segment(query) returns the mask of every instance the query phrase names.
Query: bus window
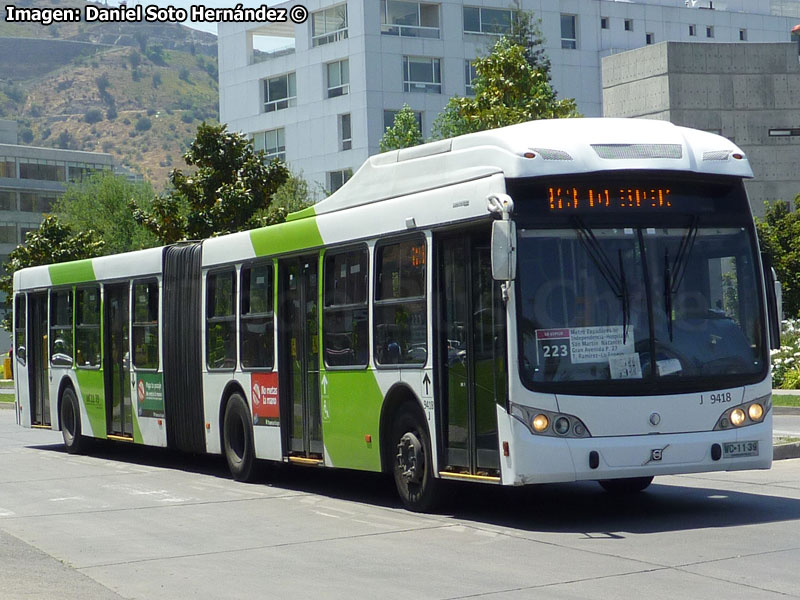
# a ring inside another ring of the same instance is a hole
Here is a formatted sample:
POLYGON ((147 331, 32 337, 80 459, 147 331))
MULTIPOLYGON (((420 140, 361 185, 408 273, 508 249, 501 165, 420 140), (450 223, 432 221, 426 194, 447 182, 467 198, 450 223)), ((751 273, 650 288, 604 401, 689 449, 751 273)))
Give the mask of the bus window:
POLYGON ((208 274, 206 285, 206 313, 207 317, 206 332, 206 339, 207 365, 209 369, 234 369, 236 364, 235 307, 234 301, 236 289, 235 271, 234 269, 208 274))
POLYGON ((89 288, 78 288, 76 296, 76 365, 80 367, 99 368, 101 361, 100 338, 100 291, 98 286, 89 288))
POLYGON ((72 304, 72 289, 65 289, 50 292, 50 342, 51 364, 55 366, 69 366, 73 365, 72 328, 73 315, 72 304))
POLYGON ((157 369, 159 365, 159 325, 158 321, 159 309, 159 295, 158 284, 155 280, 146 282, 134 282, 133 348, 134 352, 133 359, 134 366, 139 369, 157 369))
POLYGON ((400 364, 424 365, 427 358, 427 328, 425 292, 426 286, 426 241, 421 237, 380 245, 376 249, 376 269, 374 319, 375 354, 376 362, 383 365, 400 364))
POLYGON ((15 355, 17 360, 23 365, 25 365, 26 359, 26 295, 20 294, 15 297, 15 338, 16 342, 15 347, 15 355))
POLYGON ((259 368, 272 369, 274 362, 274 287, 274 271, 271 263, 247 266, 241 268, 241 296, 240 329, 241 362, 243 368, 259 368))
POLYGON ((368 268, 368 251, 366 246, 359 249, 327 254, 325 258, 324 287, 324 312, 323 335, 325 365, 333 367, 355 366, 364 368, 368 362, 368 311, 367 302, 368 268))

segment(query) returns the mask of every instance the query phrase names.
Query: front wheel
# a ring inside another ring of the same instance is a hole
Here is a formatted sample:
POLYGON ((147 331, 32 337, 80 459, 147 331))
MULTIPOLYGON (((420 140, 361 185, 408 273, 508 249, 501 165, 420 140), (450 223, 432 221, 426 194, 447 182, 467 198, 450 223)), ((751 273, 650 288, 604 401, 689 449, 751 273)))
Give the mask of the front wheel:
POLYGON ((653 482, 653 476, 645 477, 603 480, 598 481, 605 491, 615 495, 628 495, 640 492, 647 488, 653 482))
POLYGON ((225 412, 223 423, 223 450, 230 472, 235 480, 243 482, 249 482, 253 480, 255 473, 254 465, 255 461, 252 421, 247 403, 240 394, 234 393, 229 400, 225 412))
POLYGON ((411 405, 404 405, 398 412, 392 427, 392 441, 394 453, 393 475, 400 498, 407 509, 416 512, 426 512, 434 510, 440 501, 442 482, 433 475, 433 460, 430 440, 425 422, 411 405))
POLYGON ((73 389, 68 387, 63 390, 60 407, 60 422, 65 449, 71 454, 80 454, 86 451, 88 444, 88 440, 82 436, 80 414, 78 400, 73 389))

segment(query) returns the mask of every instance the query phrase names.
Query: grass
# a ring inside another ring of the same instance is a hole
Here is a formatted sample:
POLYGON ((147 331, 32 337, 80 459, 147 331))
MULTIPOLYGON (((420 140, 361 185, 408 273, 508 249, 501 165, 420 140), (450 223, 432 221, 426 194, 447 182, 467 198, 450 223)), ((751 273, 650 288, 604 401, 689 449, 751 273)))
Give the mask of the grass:
POLYGON ((13 403, 15 400, 15 395, 12 393, 0 393, 0 403, 13 403))
POLYGON ((800 407, 800 390, 798 390, 798 395, 783 395, 773 394, 772 399, 773 406, 781 406, 796 407, 800 407))

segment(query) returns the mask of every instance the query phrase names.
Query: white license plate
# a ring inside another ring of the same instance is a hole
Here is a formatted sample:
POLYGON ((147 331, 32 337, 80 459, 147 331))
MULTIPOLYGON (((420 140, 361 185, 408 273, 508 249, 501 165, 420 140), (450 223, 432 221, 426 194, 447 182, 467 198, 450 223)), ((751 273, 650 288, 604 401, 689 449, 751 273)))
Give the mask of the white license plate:
POLYGON ((740 442, 723 443, 723 456, 727 458, 750 456, 758 456, 759 452, 758 441, 744 441, 740 442))

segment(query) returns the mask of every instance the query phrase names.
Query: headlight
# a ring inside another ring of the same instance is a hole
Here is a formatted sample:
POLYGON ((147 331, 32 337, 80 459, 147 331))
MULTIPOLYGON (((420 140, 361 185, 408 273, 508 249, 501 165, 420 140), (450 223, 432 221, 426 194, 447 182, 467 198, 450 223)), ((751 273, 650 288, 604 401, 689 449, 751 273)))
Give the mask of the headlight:
POLYGON ((511 415, 524 424, 532 434, 554 437, 579 438, 591 437, 590 433, 583 422, 578 418, 572 415, 548 411, 516 404, 511 402, 511 415))
POLYGON ((771 394, 769 394, 727 409, 721 414, 713 430, 723 430, 728 429, 732 426, 737 427, 742 427, 761 423, 772 408, 771 394))
POLYGON ((760 403, 755 402, 749 406, 748 411, 748 415, 752 421, 758 422, 762 420, 764 414, 764 410, 760 403))
POLYGON ((549 420, 546 415, 542 414, 538 414, 533 418, 532 423, 532 427, 538 434, 546 430, 549 424, 549 420))
POLYGON ((740 408, 736 408, 731 412, 730 419, 731 423, 735 426, 738 427, 744 424, 746 417, 745 412, 740 408))

